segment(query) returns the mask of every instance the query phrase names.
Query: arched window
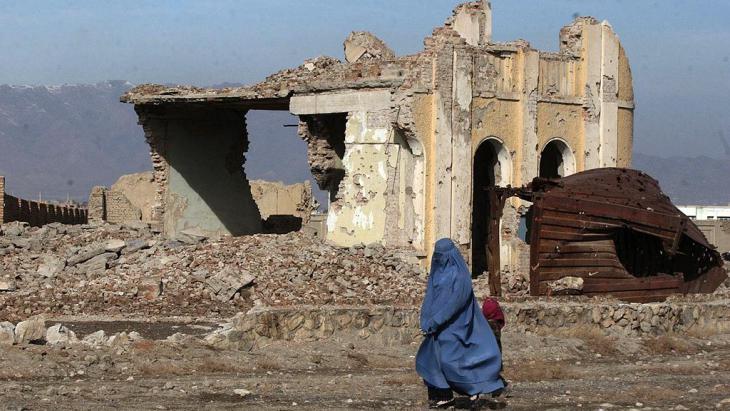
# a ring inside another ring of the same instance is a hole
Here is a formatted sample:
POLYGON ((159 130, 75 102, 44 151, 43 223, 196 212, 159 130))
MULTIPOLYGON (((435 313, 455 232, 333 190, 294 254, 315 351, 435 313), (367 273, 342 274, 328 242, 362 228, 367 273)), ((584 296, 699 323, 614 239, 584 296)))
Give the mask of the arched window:
POLYGON ((575 173, 575 161, 573 153, 569 146, 562 140, 557 138, 548 142, 543 149, 540 156, 539 169, 539 176, 545 178, 558 178, 567 176, 575 173))

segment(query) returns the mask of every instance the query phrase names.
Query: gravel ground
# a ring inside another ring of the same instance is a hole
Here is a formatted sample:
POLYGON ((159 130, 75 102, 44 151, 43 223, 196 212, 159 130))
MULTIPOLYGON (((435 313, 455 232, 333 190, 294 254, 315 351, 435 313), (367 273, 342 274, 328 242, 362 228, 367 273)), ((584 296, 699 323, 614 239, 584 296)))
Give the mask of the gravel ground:
MULTIPOLYGON (((0 409, 243 409, 424 409, 425 391, 412 366, 417 345, 380 348, 343 342, 297 344, 276 342, 249 352, 213 350, 190 336, 172 341, 143 340, 107 347, 77 345, 66 347, 38 346, 12 346, 0 351, 0 409)), ((511 396, 500 402, 483 403, 483 408, 504 408, 518 410, 547 409, 715 409, 730 408, 730 334, 703 337, 671 336, 648 339, 608 339, 599 343, 594 336, 561 337, 513 334, 508 332, 503 336, 506 349, 505 374, 513 386, 511 396)))

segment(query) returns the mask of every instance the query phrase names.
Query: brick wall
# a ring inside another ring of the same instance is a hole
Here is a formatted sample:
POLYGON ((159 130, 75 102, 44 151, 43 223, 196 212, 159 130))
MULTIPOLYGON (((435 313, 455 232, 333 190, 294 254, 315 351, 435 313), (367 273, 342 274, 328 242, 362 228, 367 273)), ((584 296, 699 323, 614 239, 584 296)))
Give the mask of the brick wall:
POLYGON ((109 190, 110 191, 106 191, 105 202, 105 208, 106 220, 110 223, 118 224, 136 221, 141 221, 141 212, 138 208, 134 207, 124 194, 121 192, 109 190))
POLYGON ((83 224, 87 223, 88 214, 86 209, 73 206, 66 206, 44 202, 32 201, 19 198, 5 194, 5 178, 0 175, 0 223, 4 223, 16 221, 26 222, 33 226, 41 226, 45 224, 56 222, 67 224, 83 224))
POLYGON ((115 224, 120 224, 132 222, 141 221, 142 217, 141 211, 130 202, 123 192, 111 190, 101 186, 93 187, 90 195, 88 204, 89 210, 89 221, 94 223, 107 222, 115 224))

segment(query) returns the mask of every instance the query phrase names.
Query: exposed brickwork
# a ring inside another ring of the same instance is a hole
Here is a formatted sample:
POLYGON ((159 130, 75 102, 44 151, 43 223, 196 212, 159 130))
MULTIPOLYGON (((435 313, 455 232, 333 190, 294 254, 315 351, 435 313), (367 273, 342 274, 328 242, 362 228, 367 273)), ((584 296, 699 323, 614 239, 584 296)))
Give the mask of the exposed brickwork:
POLYGON ((89 221, 94 223, 107 222, 115 224, 120 224, 141 221, 141 211, 130 202, 123 192, 108 189, 105 187, 97 186, 92 189, 89 199, 89 221))
POLYGON ((61 205, 44 202, 30 201, 5 194, 5 178, 0 175, 0 223, 4 223, 16 221, 26 222, 33 226, 42 226, 49 223, 58 222, 66 224, 86 224, 88 218, 87 209, 81 207, 61 205))
POLYGON ((106 208, 105 210, 106 218, 109 223, 114 223, 119 224, 134 221, 141 221, 141 211, 133 206, 123 193, 111 190, 106 192, 105 201, 106 208))
POLYGON ((99 186, 94 186, 91 191, 88 203, 88 219, 90 223, 100 223, 106 220, 105 207, 106 209, 105 200, 105 194, 106 188, 99 186))

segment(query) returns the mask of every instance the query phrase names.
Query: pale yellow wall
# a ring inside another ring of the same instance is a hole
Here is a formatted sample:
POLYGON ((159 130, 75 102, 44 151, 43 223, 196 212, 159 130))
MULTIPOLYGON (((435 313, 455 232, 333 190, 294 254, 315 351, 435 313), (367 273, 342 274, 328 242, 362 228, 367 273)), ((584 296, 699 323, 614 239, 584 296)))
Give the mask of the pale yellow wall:
POLYGON ((413 98, 413 105, 412 112, 417 134, 421 141, 424 152, 425 160, 426 164, 425 169, 425 189, 424 240, 425 252, 430 254, 430 249, 435 240, 434 237, 434 223, 435 215, 433 210, 434 196, 435 163, 434 158, 434 98, 433 94, 427 94, 423 95, 418 95, 413 98))
POLYGON ((633 101, 634 97, 631 69, 624 48, 620 45, 619 49, 618 80, 619 84, 618 89, 618 99, 624 101, 633 101))
POLYGON ((517 165, 520 160, 518 150, 521 146, 522 135, 520 109, 519 102, 500 100, 493 98, 474 98, 472 108, 472 159, 481 142, 490 137, 496 137, 501 140, 515 162, 512 166, 513 173, 512 180, 514 186, 519 180, 517 165))
POLYGON ((618 111, 618 148, 617 167, 630 167, 632 159, 633 135, 633 111, 629 109, 624 109, 620 108, 618 111))
POLYGON ((570 147, 573 151, 576 162, 576 171, 584 171, 585 165, 583 127, 582 107, 576 105, 552 103, 544 103, 538 103, 537 110, 537 130, 539 145, 539 152, 541 152, 547 143, 552 139, 558 137, 564 140, 570 147))

